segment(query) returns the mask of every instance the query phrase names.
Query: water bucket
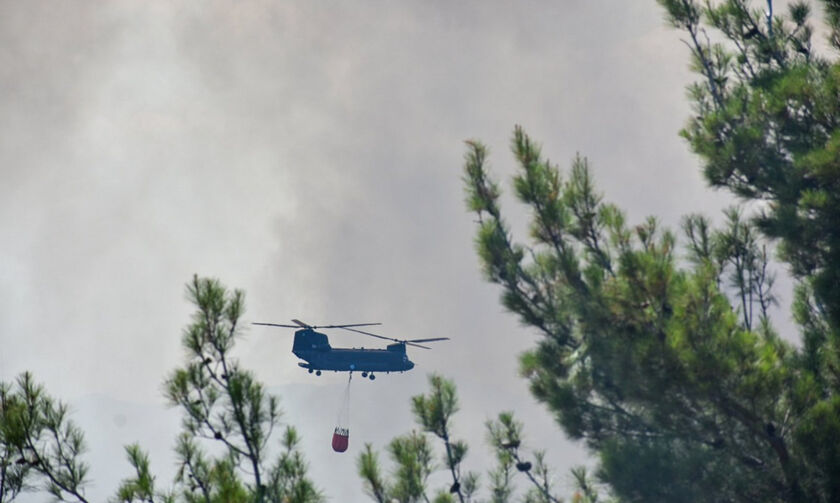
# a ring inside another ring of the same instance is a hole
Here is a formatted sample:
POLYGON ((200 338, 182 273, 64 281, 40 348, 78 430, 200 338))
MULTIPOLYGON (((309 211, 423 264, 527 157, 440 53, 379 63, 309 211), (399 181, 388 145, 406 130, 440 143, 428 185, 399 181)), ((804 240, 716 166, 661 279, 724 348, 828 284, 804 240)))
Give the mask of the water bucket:
POLYGON ((336 427, 334 433, 332 440, 332 448, 337 452, 344 452, 347 450, 349 443, 349 429, 345 428, 336 427))

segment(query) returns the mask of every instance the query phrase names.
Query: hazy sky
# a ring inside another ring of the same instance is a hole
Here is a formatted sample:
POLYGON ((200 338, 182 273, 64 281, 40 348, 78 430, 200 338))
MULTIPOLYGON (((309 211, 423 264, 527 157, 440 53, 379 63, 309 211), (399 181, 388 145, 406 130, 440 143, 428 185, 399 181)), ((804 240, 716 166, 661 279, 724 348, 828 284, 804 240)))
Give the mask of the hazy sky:
MULTIPOLYGON (((120 446, 137 441, 149 448, 160 483, 166 487, 174 470, 171 449, 178 427, 178 412, 164 407, 161 381, 181 360, 180 335, 191 311, 183 287, 195 272, 247 291, 247 321, 285 322, 294 317, 315 323, 383 321, 382 334, 403 338, 451 336, 432 350, 410 349, 417 368, 409 374, 354 381, 348 453, 332 453, 330 439, 346 375, 308 376, 290 352, 292 332, 252 327, 237 349, 237 357, 281 397, 286 421, 300 428, 312 475, 333 502, 366 502, 354 464, 365 441, 381 448, 392 437, 412 429, 408 397, 426 390, 426 374, 436 371, 457 380, 462 406, 454 433, 472 444, 465 468, 483 471, 491 465, 482 424, 501 410, 514 409, 525 424, 528 444, 547 448, 565 483, 567 467, 588 461, 580 447, 567 442, 544 408, 533 401, 517 372, 516 354, 533 345, 537 335, 501 309, 496 288, 483 282, 473 247, 474 218, 464 210, 461 174, 464 140, 477 137, 490 146, 493 170, 507 185, 514 166, 507 147, 514 124, 522 124, 552 160, 565 167, 576 152, 588 156, 605 197, 626 209, 633 222, 653 213, 673 227, 684 213, 700 211, 715 216, 727 198, 704 187, 697 162, 677 133, 689 114, 684 88, 689 81, 687 49, 665 25, 655 0, 469 1, 157 1, 61 2, 0 0, 0 378, 8 380, 27 368, 55 394, 71 404, 89 439, 93 481, 87 494, 103 502, 130 471, 120 446)), ((376 340, 331 333, 332 344, 377 346, 376 340)), ((507 198, 505 207, 518 224, 523 213, 507 198)))

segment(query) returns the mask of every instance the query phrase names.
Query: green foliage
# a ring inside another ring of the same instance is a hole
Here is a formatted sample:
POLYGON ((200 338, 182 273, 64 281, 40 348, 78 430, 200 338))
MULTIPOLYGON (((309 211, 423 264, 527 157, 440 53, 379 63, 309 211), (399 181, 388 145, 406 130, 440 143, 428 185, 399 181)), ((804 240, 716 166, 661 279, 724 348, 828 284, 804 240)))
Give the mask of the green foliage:
POLYGON ((840 397, 835 396, 830 399, 818 403, 806 413, 795 433, 798 443, 804 454, 804 458, 809 465, 808 473, 819 483, 827 484, 825 494, 834 499, 840 492, 840 479, 837 475, 840 471, 840 454, 837 447, 837 442, 840 437, 840 397))
POLYGON ((378 503, 385 503, 387 500, 388 489, 381 473, 379 466, 378 454, 373 449, 372 445, 367 443, 357 462, 357 469, 359 474, 363 481, 366 493, 378 503))
POLYGON ((425 430, 443 439, 448 441, 448 433, 451 428, 451 418, 458 409, 458 404, 454 384, 438 375, 431 375, 430 379, 431 391, 428 395, 419 395, 412 397, 412 410, 419 423, 425 430))
MULTIPOLYGON (((836 338, 840 324, 840 266, 840 231, 836 223, 840 214, 840 193, 837 189, 840 136, 837 130, 840 117, 840 66, 815 54, 811 45, 810 8, 803 2, 790 3, 787 15, 762 24, 760 13, 751 9, 747 0, 732 0, 701 6, 693 0, 661 1, 672 23, 692 35, 690 46, 703 80, 692 87, 692 98, 697 112, 683 132, 693 150, 704 160, 704 172, 710 185, 727 188, 742 199, 766 201, 755 220, 766 236, 780 239, 780 253, 796 277, 808 283, 830 322, 831 337, 836 338), (693 35, 705 29, 704 24, 722 34, 723 42, 716 45, 693 35), (724 65, 715 65, 714 51, 725 55, 729 62, 724 65), (686 15, 687 6, 701 15, 686 15)), ((832 42, 837 48, 838 7, 835 1, 823 1, 832 42)))
POLYGON ((391 488, 391 496, 401 502, 411 502, 426 499, 425 489, 427 480, 433 469, 433 455, 432 448, 428 441, 426 436, 413 432, 411 434, 393 439, 388 447, 389 453, 397 466, 394 483, 391 488))
POLYGON ((30 463, 20 454, 23 443, 23 438, 20 430, 17 425, 19 417, 23 414, 23 402, 17 392, 9 385, 5 383, 0 383, 0 503, 11 501, 20 493, 27 488, 26 483, 31 467, 30 463))
MULTIPOLYGON (((709 184, 727 188, 750 205, 727 210, 724 227, 715 231, 703 215, 684 218, 685 259, 678 254, 676 237, 651 219, 629 227, 621 211, 597 194, 585 159, 575 158, 566 178, 543 158, 539 147, 518 127, 513 134, 512 151, 520 169, 512 184, 516 197, 532 210, 529 245, 514 241, 498 205, 501 190, 486 171, 486 148, 478 141, 469 141, 464 168, 468 208, 480 216, 476 244, 486 278, 502 286, 502 304, 543 335, 536 348, 521 357, 521 367, 535 396, 547 405, 569 436, 583 439, 602 461, 597 474, 625 501, 836 501, 840 496, 836 480, 840 435, 836 422, 840 372, 840 176, 840 65, 813 53, 809 5, 793 1, 784 16, 752 8, 748 0, 701 2, 693 0, 659 0, 669 24, 686 32, 694 69, 702 79, 688 90, 695 112, 682 133, 702 160, 709 184), (793 313, 802 330, 802 349, 781 342, 767 313, 775 302, 768 262, 772 242, 798 282, 793 313)), ((840 49, 840 2, 823 0, 832 45, 840 49)), ((493 484, 505 488, 503 471, 498 472, 493 484)))
POLYGON ((389 444, 387 450, 396 468, 393 475, 393 480, 387 481, 382 475, 377 453, 370 444, 365 444, 365 450, 360 454, 357 464, 359 474, 364 483, 366 493, 373 499, 381 503, 395 501, 402 503, 411 503, 423 501, 428 501, 427 490, 427 480, 431 473, 435 470, 433 449, 425 435, 415 432, 395 438, 389 444))
MULTIPOLYGON (((387 450, 396 468, 391 481, 386 481, 381 474, 377 454, 369 443, 358 459, 358 471, 365 483, 366 493, 378 502, 396 500, 402 502, 428 501, 427 479, 436 468, 433 448, 425 434, 418 432, 412 432, 407 435, 397 437, 390 442, 387 450)), ((443 442, 445 451, 443 459, 444 465, 450 472, 453 482, 449 492, 440 492, 434 497, 434 501, 450 501, 454 494, 460 502, 468 501, 475 488, 476 478, 471 473, 462 478, 460 467, 468 449, 464 442, 454 441, 450 438, 453 416, 458 409, 458 402, 454 383, 437 375, 432 375, 429 380, 431 389, 429 395, 417 395, 412 398, 412 408, 417 422, 424 432, 432 434, 443 442)))
MULTIPOLYGON (((298 448, 299 438, 293 427, 286 427, 281 443, 281 451, 273 464, 268 466, 271 433, 280 425, 278 399, 266 393, 264 387, 251 372, 242 368, 230 354, 240 333, 239 320, 244 311, 244 294, 240 291, 229 292, 217 280, 194 277, 187 289, 188 298, 197 308, 191 324, 184 330, 183 344, 187 352, 186 365, 173 371, 165 383, 165 393, 171 405, 180 407, 183 412, 183 432, 179 438, 176 449, 180 462, 177 479, 177 491, 184 501, 265 502, 314 503, 323 501, 323 497, 306 475, 307 469, 304 459, 298 448), (218 444, 224 447, 222 456, 210 459, 202 447, 201 443, 218 444)), ((138 477, 129 483, 140 484, 142 472, 138 469, 138 477)))
POLYGON ((282 442, 282 451, 269 472, 268 491, 271 501, 287 501, 291 503, 315 503, 325 501, 320 492, 308 476, 307 472, 308 466, 299 448, 299 437, 294 427, 286 426, 282 442))
POLYGON ((598 503, 600 496, 598 492, 595 488, 595 484, 592 480, 586 468, 581 466, 571 470, 571 473, 574 479, 577 490, 572 499, 572 503, 598 503))
POLYGON ((179 462, 174 489, 170 492, 157 492, 147 456, 136 444, 125 448, 136 475, 123 481, 116 494, 116 501, 124 502, 141 501, 227 503, 281 502, 286 503, 319 503, 325 499, 307 476, 307 465, 299 449, 299 438, 295 429, 288 425, 279 444, 280 450, 273 464, 268 465, 271 434, 281 424, 277 398, 266 393, 264 387, 251 373, 241 367, 231 354, 240 333, 239 321, 244 311, 244 294, 240 291, 229 292, 218 280, 195 277, 187 287, 187 297, 197 307, 190 324, 185 328, 182 339, 187 358, 184 366, 174 370, 163 386, 169 402, 183 411, 183 430, 177 439, 175 449, 179 462), (221 445, 221 455, 208 456, 204 445, 221 445))
POLYGON ((497 422, 489 421, 485 424, 488 431, 488 442, 494 449, 496 456, 496 467, 488 473, 490 484, 490 503, 501 503, 509 501, 513 495, 515 488, 513 484, 515 473, 514 468, 516 461, 510 448, 521 446, 521 424, 513 422, 512 413, 501 413, 497 422))
POLYGON ((461 503, 465 502, 465 495, 460 470, 461 464, 467 453, 467 445, 460 441, 452 441, 450 437, 451 423, 452 418, 459 408, 454 383, 438 375, 432 375, 429 379, 431 389, 429 395, 419 395, 412 398, 412 409, 418 424, 422 427, 423 431, 433 434, 444 443, 445 452, 444 463, 451 473, 453 484, 450 492, 455 494, 461 503))
MULTIPOLYGON (((244 294, 240 291, 228 292, 217 280, 194 277, 187 289, 188 297, 196 306, 193 321, 184 331, 183 342, 188 354, 184 367, 174 370, 165 384, 166 395, 172 405, 180 407, 184 413, 182 431, 175 445, 179 466, 173 491, 157 490, 147 454, 136 444, 128 445, 125 452, 135 473, 120 484, 112 501, 127 502, 282 503, 320 503, 325 499, 307 476, 307 465, 299 448, 299 438, 294 427, 286 426, 274 463, 269 465, 271 433, 280 425, 277 398, 268 394, 250 372, 241 368, 231 354, 239 334, 239 321, 244 309, 244 294), (216 456, 209 456, 203 447, 209 443, 223 447, 216 456)), ((22 492, 36 489, 34 483, 39 482, 56 500, 86 502, 83 489, 87 479, 87 465, 80 459, 85 447, 83 433, 68 419, 68 407, 53 398, 25 372, 11 385, 0 382, 0 503, 12 501, 22 492)))
MULTIPOLYGON (((462 473, 461 469, 467 450, 467 443, 450 440, 455 413, 458 409, 457 391, 453 381, 434 374, 429 376, 430 392, 412 397, 411 403, 416 422, 423 432, 413 432, 393 439, 387 447, 394 469, 390 479, 383 476, 377 452, 367 443, 357 462, 358 472, 363 481, 366 494, 378 503, 394 501, 405 503, 434 501, 443 503, 479 501, 479 475, 473 472, 462 473), (434 436, 444 444, 443 468, 449 471, 452 481, 450 486, 438 489, 433 498, 429 498, 428 477, 438 469, 434 462, 435 453, 428 436, 434 436)), ((489 501, 496 503, 512 502, 516 492, 514 480, 517 474, 523 473, 532 487, 522 496, 527 503, 557 503, 561 501, 554 493, 552 485, 553 474, 545 462, 544 453, 539 451, 531 453, 534 463, 525 459, 528 455, 522 448, 522 426, 509 411, 499 415, 498 421, 487 421, 488 441, 496 456, 498 466, 488 474, 490 480, 489 501)))
POLYGON ((525 501, 531 503, 560 503, 561 501, 554 493, 552 486, 552 475, 545 461, 545 451, 536 451, 532 453, 533 463, 525 459, 526 455, 522 449, 522 437, 523 425, 515 419, 512 412, 501 412, 497 419, 486 423, 488 443, 492 446, 496 454, 497 468, 490 472, 491 485, 491 501, 497 501, 502 502, 509 501, 513 493, 512 478, 513 468, 524 474, 532 485, 525 495, 525 501))
MULTIPOLYGON (((135 470, 135 477, 123 480, 117 491, 116 500, 124 503, 153 501, 158 495, 155 490, 155 478, 150 471, 150 463, 148 454, 143 451, 138 444, 132 444, 125 447, 126 452, 129 462, 135 470)), ((164 501, 175 501, 170 495, 160 495, 164 501)))
POLYGON ((766 252, 753 227, 737 210, 729 210, 727 228, 714 232, 702 216, 687 217, 683 227, 688 240, 687 265, 678 260, 675 235, 660 230, 654 218, 629 228, 621 212, 596 194, 586 159, 575 158, 567 180, 542 158, 538 147, 517 127, 512 148, 521 170, 513 180, 517 197, 532 209, 531 245, 515 244, 498 210, 499 191, 481 185, 491 183, 478 154, 479 144, 471 141, 465 169, 469 206, 482 208, 477 244, 487 278, 503 286, 503 304, 544 335, 537 348, 523 355, 520 363, 536 397, 547 404, 568 434, 582 439, 602 457, 601 477, 626 500, 786 500, 788 494, 801 495, 800 471, 804 466, 791 449, 791 426, 801 392, 788 386, 800 373, 792 364, 796 352, 776 336, 767 319, 767 309, 773 300, 766 252), (689 476, 684 467, 702 468, 707 477, 689 476), (647 476, 653 472, 670 474, 662 479, 647 476), (492 197, 480 205, 472 200, 492 197))
POLYGON ((42 386, 36 383, 30 373, 26 372, 19 376, 13 386, 0 382, 0 485, 0 502, 13 501, 21 492, 35 489, 32 483, 39 482, 44 490, 57 500, 86 502, 83 488, 87 482, 88 465, 81 459, 85 449, 84 434, 69 418, 69 407, 50 396, 42 386))

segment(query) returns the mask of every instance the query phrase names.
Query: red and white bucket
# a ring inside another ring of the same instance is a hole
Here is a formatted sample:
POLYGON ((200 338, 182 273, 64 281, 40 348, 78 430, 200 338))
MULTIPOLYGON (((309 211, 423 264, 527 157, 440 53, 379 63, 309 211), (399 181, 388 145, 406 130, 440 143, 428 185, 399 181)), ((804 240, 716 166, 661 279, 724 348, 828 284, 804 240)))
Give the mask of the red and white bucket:
POLYGON ((333 435, 332 442, 332 447, 334 451, 339 452, 344 452, 347 450, 349 443, 349 429, 346 428, 336 427, 333 435))

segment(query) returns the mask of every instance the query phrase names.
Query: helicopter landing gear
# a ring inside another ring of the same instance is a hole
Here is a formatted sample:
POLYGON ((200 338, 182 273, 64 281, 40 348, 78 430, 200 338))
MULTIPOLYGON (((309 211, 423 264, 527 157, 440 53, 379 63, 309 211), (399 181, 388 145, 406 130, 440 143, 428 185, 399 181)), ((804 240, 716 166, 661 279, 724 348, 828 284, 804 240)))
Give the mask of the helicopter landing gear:
POLYGON ((320 376, 321 375, 321 371, 319 370, 318 370, 314 373, 316 373, 316 376, 320 376))
POLYGON ((368 377, 368 373, 366 372, 362 372, 361 376, 364 378, 368 377))
POLYGON ((313 373, 313 369, 309 368, 311 369, 308 369, 308 373, 312 374, 313 373))
POLYGON ((375 377, 373 373, 369 373, 371 374, 368 376, 370 380, 375 380, 375 377))

